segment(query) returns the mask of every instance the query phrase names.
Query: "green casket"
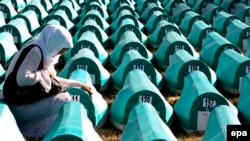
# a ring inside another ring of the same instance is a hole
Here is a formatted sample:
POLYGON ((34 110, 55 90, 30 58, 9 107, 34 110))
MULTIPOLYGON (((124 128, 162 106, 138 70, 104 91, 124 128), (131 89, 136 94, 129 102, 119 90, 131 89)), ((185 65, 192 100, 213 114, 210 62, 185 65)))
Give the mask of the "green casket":
POLYGON ((94 20, 97 24, 98 26, 99 24, 100 28, 106 32, 109 28, 110 25, 109 24, 102 16, 98 10, 91 10, 89 11, 85 14, 84 15, 80 15, 80 20, 76 25, 76 27, 78 30, 81 29, 82 25, 83 27, 85 23, 88 19, 90 19, 94 20))
POLYGON ((189 43, 185 37, 177 33, 178 32, 170 31, 172 32, 168 32, 163 38, 163 40, 159 47, 154 54, 154 58, 156 63, 160 68, 165 70, 168 67, 170 60, 171 57, 174 53, 175 52, 181 49, 183 49, 185 50, 193 56, 194 58, 199 59, 199 55, 195 50, 193 46, 189 43))
POLYGON ((242 123, 245 124, 249 125, 250 123, 250 116, 249 101, 250 99, 249 94, 250 78, 250 73, 248 73, 248 74, 244 76, 242 80, 240 89, 240 93, 237 105, 239 112, 239 117, 242 123))
POLYGON ((219 105, 212 110, 209 116, 209 117, 206 130, 202 138, 202 141, 211 141, 215 140, 222 141, 226 141, 227 139, 228 131, 229 133, 227 126, 230 125, 241 125, 241 124, 238 118, 238 115, 232 112, 232 108, 226 105, 219 105))
POLYGON ((231 21, 227 29, 226 39, 227 39, 231 42, 235 44, 242 50, 246 50, 250 44, 250 37, 249 39, 250 33, 250 26, 244 23, 241 20, 235 19, 231 21))
POLYGON ((233 44, 230 42, 220 34, 217 32, 209 32, 205 38, 204 37, 202 48, 200 54, 201 59, 209 66, 215 71, 218 64, 218 60, 220 56, 223 51, 228 49, 232 49, 239 53, 241 53, 241 50, 234 44, 233 44))
POLYGON ((139 20, 135 18, 133 14, 132 15, 131 11, 132 9, 130 7, 126 8, 125 7, 124 5, 123 8, 119 8, 122 9, 121 11, 117 10, 115 10, 121 12, 117 14, 117 18, 116 16, 115 18, 112 22, 110 26, 112 34, 113 33, 115 32, 117 28, 121 26, 123 22, 126 24, 130 24, 134 25, 140 30, 142 30, 143 26, 143 25, 139 20), (131 10, 127 10, 130 9, 131 9, 131 10))
POLYGON ((4 11, 0 11, 0 26, 2 26, 6 24, 5 16, 3 12, 4 11))
POLYGON ((151 52, 147 49, 145 45, 141 43, 139 39, 138 39, 134 33, 134 32, 129 31, 125 31, 123 35, 122 37, 121 35, 120 41, 115 45, 114 49, 110 52, 109 56, 110 64, 115 68, 116 68, 121 64, 122 60, 123 57, 126 52, 130 50, 135 50, 139 52, 143 57, 150 61, 152 61, 151 60, 153 56, 151 52))
POLYGON ((150 46, 154 48, 158 48, 160 44, 161 44, 163 39, 162 37, 164 37, 168 32, 173 31, 177 32, 177 33, 181 34, 181 32, 178 27, 175 23, 168 22, 168 21, 163 20, 161 21, 157 24, 157 25, 155 29, 152 33, 153 34, 150 34, 148 38, 149 38, 149 42, 150 46))
POLYGON ((17 52, 18 50, 14 42, 14 40, 12 34, 8 32, 1 32, 0 35, 0 63, 4 66, 10 63, 10 62, 13 57, 17 52))
POLYGON ((210 26, 211 25, 205 23, 204 21, 198 20, 199 21, 195 21, 193 24, 189 34, 187 38, 189 42, 193 45, 195 49, 200 50, 202 49, 202 44, 203 40, 209 32, 215 31, 214 30, 214 28, 210 26))
POLYGON ((86 30, 88 31, 83 32, 77 42, 74 43, 74 47, 73 48, 68 51, 70 51, 70 55, 68 59, 67 57, 66 60, 70 59, 70 58, 76 54, 77 54, 78 51, 83 48, 87 48, 91 49, 94 53, 96 58, 98 58, 103 65, 107 63, 108 58, 108 54, 106 50, 104 48, 101 42, 99 41, 94 32, 86 30))
POLYGON ((14 141, 25 141, 25 139, 20 131, 16 122, 16 120, 9 107, 4 101, 0 99, 0 140, 5 141, 9 141, 7 140, 14 141))
POLYGON ((61 140, 80 141, 92 140, 95 141, 102 141, 101 137, 98 134, 94 129, 92 124, 90 120, 88 119, 87 114, 87 110, 81 103, 73 101, 66 103, 61 107, 58 117, 56 120, 49 131, 42 140, 43 141, 63 141, 61 140))
POLYGON ((201 20, 206 23, 207 22, 205 18, 196 12, 192 11, 189 11, 185 12, 185 13, 182 19, 182 20, 179 25, 179 29, 181 30, 184 35, 188 36, 192 27, 192 25, 193 25, 195 21, 200 20, 201 20))
POLYGON ((215 28, 220 34, 225 35, 227 34, 227 29, 230 23, 233 19, 238 19, 240 18, 236 16, 224 11, 221 11, 219 12, 215 15, 213 25, 212 23, 213 28, 215 28))
POLYGON ((68 79, 75 80, 81 82, 85 84, 91 85, 93 90, 92 98, 90 98, 88 93, 87 92, 87 91, 80 89, 82 88, 76 87, 68 88, 68 90, 67 90, 70 94, 73 100, 73 101, 77 101, 83 104, 84 107, 86 108, 88 112, 87 113, 88 117, 93 124, 93 125, 96 129, 101 127, 106 122, 107 116, 108 106, 107 102, 103 99, 102 95, 96 90, 92 84, 92 80, 90 74, 85 70, 81 69, 77 69, 73 71, 68 78, 68 79))
POLYGON ((53 13, 49 14, 46 19, 45 22, 46 23, 51 20, 54 19, 59 21, 61 25, 65 27, 68 30, 73 33, 75 32, 74 29, 75 25, 68 17, 66 11, 65 11, 61 9, 56 9, 58 10, 53 11, 53 13))
POLYGON ((17 15, 17 12, 14 8, 12 4, 11 0, 4 0, 0 1, 0 7, 1 11, 5 14, 4 15, 6 22, 10 22, 8 21, 12 20, 13 17, 17 15))
POLYGON ((23 18, 25 21, 28 29, 32 36, 36 33, 36 31, 40 26, 39 20, 35 11, 33 10, 28 10, 22 13, 18 13, 13 19, 18 18, 23 18))
POLYGON ((141 15, 147 7, 149 5, 152 3, 156 3, 156 1, 154 0, 136 0, 136 3, 137 5, 135 10, 137 11, 139 15, 141 15))
POLYGON ((171 126, 173 122, 173 109, 172 107, 164 98, 157 87, 152 83, 148 77, 145 72, 136 69, 129 72, 124 83, 124 86, 118 92, 110 108, 110 113, 111 123, 117 128, 121 130, 123 130, 126 125, 127 125, 128 121, 129 114, 131 111, 138 103, 145 102, 152 104, 162 121, 169 126, 171 126))
POLYGON ((175 7, 171 10, 174 11, 171 17, 172 17, 172 18, 175 22, 177 25, 181 25, 180 24, 182 21, 186 13, 190 11, 193 11, 187 4, 183 2, 178 2, 180 3, 176 3, 175 7))
POLYGON ((154 85, 160 89, 161 89, 162 85, 162 76, 153 65, 153 64, 141 55, 138 51, 134 50, 130 50, 125 53, 122 59, 122 61, 118 68, 113 72, 111 76, 113 85, 115 89, 119 90, 123 87, 125 79, 129 72, 135 69, 138 69, 144 71, 146 75, 147 75, 149 79, 154 85))
POLYGON ((20 11, 27 6, 26 5, 26 4, 24 0, 9 0, 11 1, 13 6, 16 11, 20 11))
POLYGON ((45 19, 49 14, 45 9, 41 2, 38 0, 33 0, 21 11, 23 12, 31 10, 34 10, 38 18, 40 25, 44 19, 45 21, 45 19))
POLYGON ((126 31, 130 31, 134 32, 137 37, 140 41, 141 42, 144 44, 146 44, 148 39, 146 35, 141 31, 140 31, 138 27, 133 24, 130 24, 131 20, 129 19, 130 20, 125 20, 121 22, 121 24, 117 29, 109 38, 110 41, 113 46, 115 46, 119 41, 121 37, 124 33, 126 31), (127 23, 128 22, 130 23, 127 23))
POLYGON ((219 11, 225 11, 225 9, 223 9, 223 8, 212 3, 207 3, 204 9, 202 9, 201 15, 210 23, 214 23, 214 18, 219 11))
POLYGON ((243 77, 250 71, 250 59, 247 57, 231 49, 230 49, 223 51, 220 55, 216 71, 216 75, 219 81, 218 82, 219 86, 226 91, 230 92, 228 93, 239 94, 239 90, 241 86, 241 82, 243 77))
POLYGON ((116 20, 123 15, 126 15, 121 13, 124 13, 121 11, 127 11, 126 14, 132 15, 137 21, 140 17, 139 16, 135 11, 136 10, 131 9, 133 8, 131 7, 126 3, 122 3, 119 8, 117 8, 112 14, 111 12, 110 18, 109 20, 114 22, 116 20))
POLYGON ((80 29, 78 29, 76 33, 73 36, 73 41, 74 43, 78 41, 82 34, 87 31, 91 31, 96 34, 96 35, 98 39, 102 44, 105 49, 107 46, 108 40, 108 36, 104 31, 98 24, 96 20, 92 19, 86 19, 80 29))
POLYGON ((109 15, 107 11, 106 6, 100 1, 96 0, 93 0, 89 1, 89 3, 85 3, 87 2, 83 3, 85 4, 85 7, 81 9, 80 15, 78 16, 83 17, 84 17, 84 16, 88 11, 92 10, 96 10, 100 13, 102 18, 107 21, 109 17, 109 15))
POLYGON ((232 12, 235 8, 236 2, 233 0, 223 0, 221 4, 220 3, 220 7, 224 8, 228 13, 232 13, 232 12))
POLYGON ((91 77, 92 83, 95 87, 101 90, 102 90, 106 89, 109 83, 110 78, 110 74, 104 67, 101 63, 95 56, 92 50, 91 50, 87 48, 83 48, 76 53, 78 54, 76 54, 68 60, 63 68, 59 73, 58 75, 65 78, 68 78, 70 73, 75 70, 77 69, 81 69, 85 70, 89 73, 91 77))
POLYGON ((134 106, 131 110, 128 117, 128 121, 122 134, 120 141, 129 141, 127 140, 133 141, 131 140, 138 141, 144 141, 148 140, 153 141, 159 140, 164 141, 177 141, 177 139, 173 133, 167 125, 162 120, 159 116, 155 108, 150 103, 142 102, 134 106))
POLYGON ((196 131, 203 132, 207 129, 208 119, 212 110, 220 105, 225 105, 230 107, 230 110, 231 114, 238 114, 238 111, 236 107, 225 97, 214 87, 203 72, 199 71, 193 71, 193 72, 188 75, 187 75, 181 95, 177 102, 174 105, 174 111, 176 115, 178 122, 183 129, 188 132, 196 131))
POLYGON ((146 8, 144 10, 140 16, 141 21, 144 23, 148 21, 149 19, 150 16, 151 18, 152 13, 156 11, 160 11, 164 13, 165 13, 164 9, 161 7, 156 3, 148 3, 146 8))
POLYGON ((185 80, 188 74, 189 74, 194 71, 200 71, 204 73, 207 77, 207 78, 212 85, 215 85, 217 79, 216 76, 215 72, 204 62, 195 58, 185 50, 178 50, 172 55, 169 66, 168 67, 165 71, 164 75, 164 79, 166 82, 166 86, 170 88, 172 91, 181 92, 183 88, 185 80))
POLYGON ((109 5, 107 7, 108 12, 110 13, 114 13, 116 9, 120 9, 118 8, 125 4, 130 5, 128 6, 133 8, 134 11, 134 6, 131 1, 125 0, 113 0, 111 1, 110 1, 109 5))
POLYGON ((165 20, 168 22, 173 23, 173 21, 171 17, 167 14, 162 12, 163 11, 154 11, 150 17, 149 18, 145 25, 146 32, 149 34, 152 34, 155 29, 157 25, 160 21, 165 20))
MULTIPOLYGON (((5 77, 6 71, 3 66, 4 65, 0 64, 0 84, 1 86, 4 81, 5 79, 5 77)), ((2 85, 1 87, 0 90, 2 90, 2 85)), ((1 98, 0 97, 0 99, 1 99, 1 98)))
POLYGON ((77 10, 74 6, 72 2, 74 1, 72 0, 65 0, 61 1, 61 3, 57 6, 56 10, 61 9, 65 11, 69 19, 70 20, 75 24, 77 23, 79 19, 78 20, 78 15, 77 10))
POLYGON ((14 41, 14 42, 16 45, 18 49, 20 49, 22 45, 23 44, 27 41, 32 38, 32 36, 29 32, 28 28, 24 19, 20 18, 17 18, 13 19, 8 23, 7 24, 0 27, 0 32, 8 32, 12 34, 14 41))
POLYGON ((250 6, 243 3, 237 3, 235 6, 234 10, 233 10, 232 14, 238 16, 245 24, 250 25, 250 15, 249 10, 250 12, 250 6))

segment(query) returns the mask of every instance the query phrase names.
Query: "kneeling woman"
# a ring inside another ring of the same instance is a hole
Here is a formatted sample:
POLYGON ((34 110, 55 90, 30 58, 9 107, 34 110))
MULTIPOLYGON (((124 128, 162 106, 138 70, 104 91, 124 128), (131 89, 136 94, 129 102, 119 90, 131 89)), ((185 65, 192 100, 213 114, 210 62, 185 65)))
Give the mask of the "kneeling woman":
POLYGON ((5 84, 4 82, 3 91, 4 99, 8 104, 16 119, 18 125, 23 135, 27 137, 44 137, 53 124, 58 115, 59 110, 64 103, 72 100, 70 94, 65 90, 69 87, 79 87, 89 92, 90 96, 92 93, 92 86, 75 81, 56 76, 56 72, 54 66, 57 62, 60 55, 63 55, 66 50, 73 47, 72 36, 64 27, 55 25, 46 25, 40 33, 30 41, 24 45, 14 57, 11 62, 6 73, 5 84))

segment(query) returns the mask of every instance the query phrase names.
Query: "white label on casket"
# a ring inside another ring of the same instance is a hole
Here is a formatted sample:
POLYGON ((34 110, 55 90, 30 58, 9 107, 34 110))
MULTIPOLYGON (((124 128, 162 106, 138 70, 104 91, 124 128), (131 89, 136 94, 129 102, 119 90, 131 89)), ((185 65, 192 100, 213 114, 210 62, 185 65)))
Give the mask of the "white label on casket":
POLYGON ((243 50, 245 50, 246 51, 248 47, 249 41, 249 39, 243 39, 243 50))
POLYGON ((81 65, 77 65, 77 69, 82 69, 86 71, 88 70, 88 65, 83 65, 85 64, 81 65))
POLYGON ((152 103, 152 97, 150 96, 139 96, 139 102, 143 102, 152 103))
POLYGON ((216 101, 213 99, 207 98, 203 98, 203 107, 210 108, 217 106, 216 105, 216 101))
POLYGON ((143 70, 144 72, 144 65, 134 65, 133 68, 136 69, 143 70))
POLYGON ((93 84, 96 84, 95 79, 95 74, 90 74, 91 79, 93 84))
POLYGON ((198 131, 202 131, 206 130, 208 121, 210 114, 210 112, 208 111, 198 111, 197 124, 197 129, 198 131))

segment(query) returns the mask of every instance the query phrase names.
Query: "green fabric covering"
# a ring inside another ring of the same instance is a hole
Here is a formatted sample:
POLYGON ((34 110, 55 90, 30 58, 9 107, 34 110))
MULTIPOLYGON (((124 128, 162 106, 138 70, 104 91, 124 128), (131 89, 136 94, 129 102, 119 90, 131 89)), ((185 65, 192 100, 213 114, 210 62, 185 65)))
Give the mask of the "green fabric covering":
POLYGON ((147 22, 149 18, 150 16, 151 18, 152 13, 156 11, 160 11, 164 13, 166 11, 162 10, 164 9, 162 8, 156 3, 148 3, 146 8, 143 12, 140 17, 143 23, 147 22))
MULTIPOLYGON (((3 83, 5 78, 6 70, 4 69, 2 64, 0 64, 0 83, 3 83)), ((2 90, 1 88, 0 90, 2 90)))
POLYGON ((226 50, 220 55, 216 71, 216 76, 218 77, 219 83, 223 89, 227 90, 226 91, 239 94, 239 91, 241 79, 243 77, 248 73, 249 73, 250 59, 247 57, 242 55, 235 51, 231 49, 227 50, 226 50))
POLYGON ((11 19, 17 15, 17 12, 13 6, 11 0, 4 0, 0 2, 0 6, 2 10, 0 11, 3 11, 4 14, 6 14, 5 18, 7 22, 11 20, 13 20, 11 19))
POLYGON ((212 27, 204 22, 205 21, 198 20, 197 22, 196 20, 193 24, 189 34, 187 38, 189 42, 193 45, 195 49, 200 50, 202 49, 202 44, 203 40, 208 33, 212 31, 214 31, 213 27, 212 27))
POLYGON ((110 39, 111 44, 114 46, 118 43, 121 37, 125 31, 130 31, 134 32, 138 39, 144 44, 148 43, 147 42, 147 37, 144 33, 139 30, 139 28, 132 24, 128 24, 126 23, 127 21, 128 20, 124 21, 123 21, 117 30, 111 35, 109 39, 110 39))
POLYGON ((37 16, 35 12, 36 11, 30 10, 26 11, 22 13, 18 14, 14 17, 14 19, 17 18, 23 18, 25 20, 27 27, 29 31, 30 34, 31 32, 31 36, 32 34, 33 36, 36 31, 40 26, 40 24, 37 16))
POLYGON ((3 14, 3 11, 0 11, 0 26, 2 26, 6 24, 4 12, 3 14))
POLYGON ((236 107, 221 94, 209 81, 204 73, 200 71, 194 71, 188 75, 187 76, 184 84, 183 90, 179 99, 175 104, 174 107, 174 111, 176 115, 178 122, 182 128, 188 131, 205 131, 205 130, 207 126, 207 120, 210 113, 214 108, 220 105, 225 105, 230 106, 232 114, 236 114, 237 116, 238 111, 236 107))
POLYGON ((147 141, 145 140, 156 141, 158 140, 163 141, 177 141, 177 139, 174 135, 170 129, 160 118, 157 112, 153 106, 149 103, 139 103, 132 108, 129 114, 129 116, 127 124, 124 130, 120 139, 120 141, 129 141, 127 140, 133 141, 131 140, 138 141, 147 141))
POLYGON ((94 0, 90 1, 92 2, 86 3, 85 1, 85 7, 81 9, 79 17, 81 17, 81 18, 85 16, 86 13, 94 9, 98 11, 104 19, 104 20, 108 20, 109 16, 109 15, 106 9, 105 10, 106 6, 102 6, 102 3, 97 0, 92 1, 94 0))
POLYGON ((205 132, 202 138, 202 141, 216 141, 214 140, 220 141, 227 140, 227 125, 241 125, 241 124, 238 118, 238 115, 232 112, 232 108, 226 105, 222 105, 215 107, 211 112, 208 120, 208 124, 205 132))
POLYGON ((123 5, 126 4, 131 7, 133 7, 132 3, 130 1, 124 0, 118 0, 120 1, 115 0, 114 1, 110 1, 109 6, 108 4, 107 9, 110 13, 114 13, 116 9, 117 9, 123 5))
POLYGON ((232 13, 233 8, 234 10, 235 5, 235 1, 233 0, 225 0, 227 1, 223 0, 221 4, 220 3, 220 7, 224 8, 228 13, 232 13))
POLYGON ((159 22, 158 23, 154 31, 149 37, 149 41, 150 45, 154 48, 158 48, 160 44, 161 44, 163 39, 161 38, 164 37, 168 32, 173 31, 174 31, 180 34, 181 34, 181 32, 176 24, 168 22, 168 21, 163 20, 159 22))
POLYGON ((231 21, 227 29, 226 39, 227 39, 231 42, 235 44, 242 50, 246 50, 250 43, 249 40, 250 26, 244 23, 241 20, 235 19, 231 21))
POLYGON ((154 59, 155 59, 158 66, 162 69, 166 69, 169 64, 171 56, 177 51, 181 49, 183 49, 185 50, 193 56, 194 58, 199 59, 199 55, 195 50, 191 44, 189 43, 185 37, 173 31, 169 32, 163 37, 163 40, 160 46, 154 54, 154 59))
POLYGON ((173 111, 172 107, 164 98, 157 87, 149 80, 147 74, 142 71, 137 69, 135 70, 131 70, 128 74, 124 83, 124 85, 122 89, 118 91, 118 92, 111 106, 110 111, 110 116, 112 124, 116 127, 121 130, 123 130, 128 121, 128 117, 131 110, 134 106, 141 102, 147 102, 152 104, 154 108, 158 111, 160 117, 163 121, 165 123, 169 126, 171 126, 173 121, 173 111))
POLYGON ((78 41, 82 34, 87 31, 91 31, 95 33, 98 39, 102 44, 105 49, 107 46, 108 36, 102 28, 98 25, 97 21, 96 21, 93 19, 88 19, 85 21, 83 21, 82 26, 81 28, 77 30, 77 31, 73 36, 73 41, 74 43, 78 41))
POLYGON ((243 3, 237 3, 235 6, 234 10, 233 10, 232 14, 237 16, 245 23, 249 25, 250 25, 250 16, 249 9, 250 11, 250 6, 243 3))
POLYGON ((63 68, 59 73, 58 75, 65 78, 68 78, 71 72, 77 69, 83 69, 87 71, 88 71, 91 76, 92 82, 95 86, 101 89, 105 89, 107 86, 109 82, 110 76, 109 72, 107 71, 101 63, 94 55, 93 51, 87 48, 81 48, 83 49, 79 50, 77 54, 76 54, 68 60, 63 68))
POLYGON ((65 103, 60 109, 58 117, 46 136, 41 140, 46 141, 84 141, 89 140, 98 141, 102 141, 101 137, 98 134, 94 129, 92 124, 88 118, 87 115, 87 111, 82 104, 78 102, 73 101, 71 102, 65 103))
POLYGON ((0 35, 0 61, 2 65, 6 65, 6 64, 10 63, 10 62, 12 58, 18 50, 14 42, 14 40, 12 34, 8 32, 1 32, 0 35))
POLYGON ((142 56, 141 56, 139 52, 134 50, 130 50, 125 53, 122 59, 122 61, 118 68, 112 73, 111 77, 114 88, 118 90, 122 88, 126 77, 131 70, 138 69, 143 70, 147 75, 150 79, 152 83, 158 87, 160 89, 162 86, 162 76, 155 68, 151 62, 146 59, 142 56))
POLYGON ((21 11, 25 6, 26 8, 26 4, 24 0, 11 0, 11 2, 13 3, 14 9, 17 11, 21 11))
POLYGON ((147 7, 149 5, 147 4, 156 3, 155 0, 137 0, 136 4, 137 3, 136 11, 137 10, 139 15, 141 15, 147 7))
POLYGON ((145 45, 141 43, 139 39, 138 39, 134 33, 134 32, 129 31, 125 31, 123 35, 121 37, 119 42, 117 43, 112 51, 111 53, 110 51, 109 57, 110 63, 113 67, 117 68, 122 61, 122 59, 125 53, 128 51, 133 49, 138 51, 143 57, 150 61, 151 61, 153 55, 152 54, 146 47, 145 45))
POLYGON ((173 11, 174 11, 172 15, 172 19, 174 20, 177 25, 181 25, 180 24, 182 21, 186 12, 191 11, 193 10, 188 6, 187 7, 186 3, 182 2, 179 3, 178 2, 172 10, 173 11))
POLYGON ((223 8, 212 3, 207 3, 206 7, 201 11, 204 11, 200 14, 204 17, 205 17, 206 20, 210 23, 214 23, 213 19, 219 11, 225 11, 225 9, 223 9, 223 8))
POLYGON ((34 10, 38 17, 39 23, 43 23, 42 22, 48 15, 48 13, 43 6, 40 1, 34 0, 33 0, 21 11, 26 12, 24 11, 34 10))
POLYGON ((194 22, 198 20, 202 20, 203 22, 207 23, 206 19, 202 16, 196 12, 192 11, 189 11, 185 12, 185 13, 182 19, 182 20, 179 25, 179 29, 181 30, 184 35, 188 36, 188 34, 189 34, 193 24, 194 24, 194 22))
POLYGON ((105 31, 107 31, 109 27, 109 25, 102 16, 99 11, 95 10, 89 10, 91 11, 87 11, 89 12, 83 15, 85 16, 79 15, 80 21, 76 24, 76 28, 78 29, 82 29, 81 28, 85 23, 88 19, 90 19, 94 20, 97 24, 98 25, 101 27, 99 28, 105 31))
POLYGON ((164 77, 166 81, 166 85, 171 89, 174 91, 180 91, 182 90, 184 85, 184 81, 188 74, 189 74, 192 72, 197 70, 203 72, 207 77, 207 78, 212 85, 214 85, 217 79, 214 71, 204 62, 200 60, 198 60, 191 55, 185 50, 178 50, 172 55, 170 63, 164 74, 164 77))
POLYGON ((67 0, 65 1, 66 0, 62 1, 58 7, 57 8, 57 9, 61 9, 65 11, 67 14, 67 15, 71 21, 75 24, 76 24, 78 16, 77 9, 76 10, 72 2, 74 0, 67 0))
POLYGON ((59 21, 61 25, 65 27, 66 29, 70 31, 73 30, 73 29, 75 25, 68 17, 66 11, 65 11, 61 9, 57 9, 57 10, 50 14, 46 19, 46 21, 48 21, 52 19, 55 19, 59 21))
POLYGON ((227 29, 231 21, 235 19, 239 19, 240 18, 236 16, 224 11, 221 11, 219 12, 215 15, 213 25, 212 23, 213 28, 214 28, 220 33, 223 35, 226 35, 227 31, 227 29))
POLYGON ((249 98, 250 100, 249 94, 250 78, 250 73, 249 73, 243 77, 240 88, 240 93, 237 105, 239 112, 239 117, 242 123, 249 125, 250 123, 250 109, 248 108, 249 106, 249 98))
POLYGON ((9 107, 5 102, 0 99, 0 131, 1 137, 0 135, 0 140, 4 141, 6 140, 19 141, 25 141, 25 139, 20 131, 16 122, 16 120, 9 107))
POLYGON ((211 32, 205 37, 200 54, 202 60, 214 70, 216 70, 216 68, 218 64, 218 60, 222 52, 227 49, 232 49, 239 53, 241 53, 241 52, 240 48, 230 42, 226 39, 220 34, 217 32, 211 32))
MULTIPOLYGON (((108 54, 107 52, 102 45, 102 44, 97 38, 95 33, 91 31, 85 31, 85 32, 81 34, 81 36, 75 44, 74 42, 74 46, 70 51, 70 58, 74 56, 81 48, 90 48, 94 53, 96 58, 98 58, 102 64, 106 64, 108 58, 108 54)), ((67 61, 69 59, 68 57, 67 61)))
POLYGON ((86 91, 79 88, 69 88, 68 91, 74 99, 74 98, 78 99, 80 95, 80 97, 79 102, 82 103, 87 110, 88 111, 87 113, 88 117, 91 121, 92 122, 94 127, 97 128, 101 127, 104 123, 106 120, 108 108, 108 104, 107 103, 103 98, 101 94, 93 87, 91 77, 89 73, 86 70, 78 69, 76 70, 75 70, 70 74, 69 79, 74 80, 81 82, 85 84, 92 85, 93 90, 92 99, 90 99, 89 95, 86 91))
POLYGON ((10 32, 13 36, 14 42, 17 46, 18 49, 20 49, 22 43, 23 44, 33 36, 29 33, 29 32, 28 28, 24 19, 20 18, 17 18, 10 21, 10 22, 5 25, 4 24, 1 28, 0 26, 0 32, 6 32, 4 31, 10 32))
POLYGON ((123 15, 125 14, 122 14, 122 11, 128 11, 125 13, 131 15, 137 20, 139 19, 139 15, 127 4, 126 3, 122 3, 118 9, 116 9, 112 14, 111 12, 110 19, 112 21, 114 21, 123 15))
POLYGON ((150 17, 149 18, 145 25, 146 30, 148 34, 151 34, 155 29, 157 25, 161 20, 165 20, 171 23, 173 23, 173 21, 171 17, 165 13, 164 13, 161 11, 154 11, 150 17))

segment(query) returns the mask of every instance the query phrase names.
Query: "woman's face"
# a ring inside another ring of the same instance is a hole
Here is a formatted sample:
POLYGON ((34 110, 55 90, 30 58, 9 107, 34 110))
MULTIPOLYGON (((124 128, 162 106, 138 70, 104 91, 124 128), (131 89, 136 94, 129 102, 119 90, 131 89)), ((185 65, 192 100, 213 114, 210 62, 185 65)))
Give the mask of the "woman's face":
POLYGON ((58 53, 58 54, 63 55, 68 49, 69 48, 65 48, 61 49, 58 53))

